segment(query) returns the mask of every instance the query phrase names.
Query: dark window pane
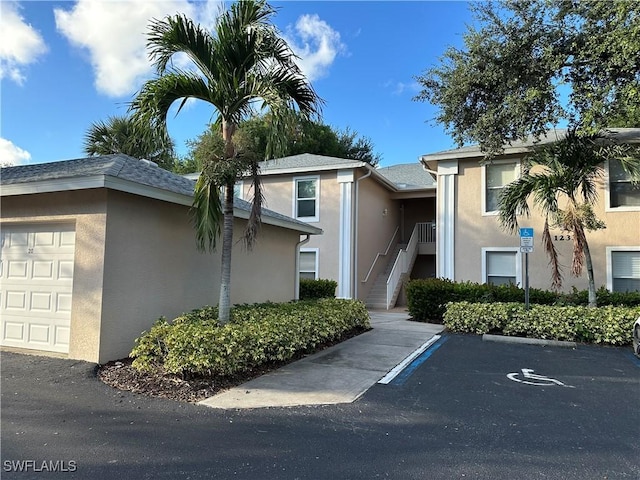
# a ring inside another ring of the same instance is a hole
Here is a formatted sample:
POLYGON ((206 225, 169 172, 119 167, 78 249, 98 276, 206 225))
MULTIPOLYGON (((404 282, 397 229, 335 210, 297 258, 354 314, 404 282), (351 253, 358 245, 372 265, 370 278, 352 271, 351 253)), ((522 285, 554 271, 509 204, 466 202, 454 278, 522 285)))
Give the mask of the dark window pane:
POLYGON ((623 292, 640 291, 640 278, 636 279, 632 278, 614 278, 612 287, 614 292, 623 292))
POLYGON ((610 207, 633 206, 640 206, 640 186, 632 184, 629 182, 610 183, 610 207))
POLYGON ((315 200, 298 200, 298 208, 297 217, 315 217, 316 214, 315 209, 315 204, 316 204, 315 200))

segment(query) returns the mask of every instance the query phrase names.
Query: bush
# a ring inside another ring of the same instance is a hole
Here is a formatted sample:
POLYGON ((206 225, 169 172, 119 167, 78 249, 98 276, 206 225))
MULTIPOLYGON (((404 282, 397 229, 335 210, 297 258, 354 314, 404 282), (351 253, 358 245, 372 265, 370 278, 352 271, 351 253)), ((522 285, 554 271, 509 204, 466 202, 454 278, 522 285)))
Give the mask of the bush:
POLYGON ((479 303, 460 302, 448 304, 443 322, 449 331, 481 334, 493 332, 502 333, 506 335, 613 345, 624 345, 632 342, 632 324, 640 314, 640 307, 605 306, 596 308, 581 306, 560 306, 532 305, 528 311, 520 303, 479 303))
POLYGON ((241 305, 232 309, 230 323, 219 327, 217 320, 217 308, 206 307, 183 315, 170 322, 163 318, 159 319, 148 332, 144 332, 136 341, 130 356, 134 358, 133 366, 140 370, 162 369, 168 373, 180 374, 184 377, 199 375, 232 375, 250 370, 266 363, 288 361, 297 354, 312 350, 325 343, 337 340, 352 329, 370 329, 369 314, 361 301, 326 299, 321 301, 278 304, 241 305))
POLYGON ((308 279, 300 279, 300 289, 299 293, 300 300, 309 300, 325 298, 335 298, 335 292, 338 285, 336 281, 328 279, 318 279, 314 280, 308 279))
MULTIPOLYGON (((457 283, 446 279, 427 279, 425 280, 412 280, 407 283, 407 290, 408 310, 413 318, 420 321, 429 321, 441 323, 445 312, 447 303, 452 302, 488 303, 495 302, 510 303, 514 302, 525 303, 525 290, 515 285, 501 285, 481 284, 470 282, 457 283)), ((530 304, 546 305, 583 306, 588 305, 588 294, 587 290, 578 291, 575 287, 570 293, 559 293, 533 288, 529 288, 530 304)), ((625 293, 609 292, 604 286, 597 291, 597 300, 598 306, 612 305, 636 307, 640 305, 640 292, 629 292, 625 293)))

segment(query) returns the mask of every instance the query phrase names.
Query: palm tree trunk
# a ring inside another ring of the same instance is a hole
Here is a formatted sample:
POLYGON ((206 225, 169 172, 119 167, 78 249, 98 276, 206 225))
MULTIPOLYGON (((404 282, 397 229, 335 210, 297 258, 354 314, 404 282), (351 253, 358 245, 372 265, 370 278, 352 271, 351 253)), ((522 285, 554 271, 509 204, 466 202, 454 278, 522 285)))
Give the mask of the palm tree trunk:
POLYGON ((223 207, 223 224, 221 262, 221 277, 219 303, 219 314, 218 319, 220 324, 223 325, 229 322, 231 301, 230 299, 231 277, 231 264, 233 240, 234 219, 233 215, 234 183, 225 185, 225 195, 223 207))
MULTIPOLYGON (((225 186, 225 192, 223 208, 222 255, 221 256, 221 277, 219 303, 219 313, 218 317, 219 323, 223 325, 229 322, 231 301, 230 299, 231 277, 231 263, 233 240, 234 219, 233 214, 234 190, 234 182, 230 181, 225 186)), ((232 158, 235 154, 232 139, 236 126, 231 122, 223 120, 222 125, 222 133, 225 144, 225 160, 232 158)))
POLYGON ((585 241, 583 246, 584 250, 585 261, 588 275, 588 307, 597 307, 597 301, 595 285, 593 266, 589 248, 588 244, 585 239, 585 241))

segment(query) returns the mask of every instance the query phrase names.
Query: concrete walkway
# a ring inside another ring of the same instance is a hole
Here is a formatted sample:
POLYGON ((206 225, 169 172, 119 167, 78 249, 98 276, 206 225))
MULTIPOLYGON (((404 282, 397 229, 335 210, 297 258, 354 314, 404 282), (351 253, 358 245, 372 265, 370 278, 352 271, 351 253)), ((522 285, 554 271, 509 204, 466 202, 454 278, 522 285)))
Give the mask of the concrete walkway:
POLYGON ((443 330, 443 326, 409 321, 409 316, 402 308, 389 311, 370 311, 372 330, 315 354, 302 359, 236 387, 204 400, 199 403, 213 408, 230 409, 349 403, 355 400, 428 340, 443 330))

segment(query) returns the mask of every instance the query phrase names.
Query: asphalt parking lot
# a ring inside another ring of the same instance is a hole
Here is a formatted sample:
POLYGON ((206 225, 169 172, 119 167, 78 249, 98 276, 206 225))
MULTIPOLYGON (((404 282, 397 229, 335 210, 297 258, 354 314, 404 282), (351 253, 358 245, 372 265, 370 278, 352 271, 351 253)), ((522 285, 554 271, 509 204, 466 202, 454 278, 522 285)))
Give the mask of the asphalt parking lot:
POLYGON ((2 478, 118 478, 363 479, 386 478, 403 479, 502 478, 537 479, 640 479, 640 443, 638 439, 638 415, 640 407, 640 364, 630 353, 631 349, 581 346, 574 349, 484 342, 476 336, 447 335, 387 385, 377 384, 353 404, 245 410, 218 410, 115 391, 96 380, 90 363, 2 353, 2 478))

